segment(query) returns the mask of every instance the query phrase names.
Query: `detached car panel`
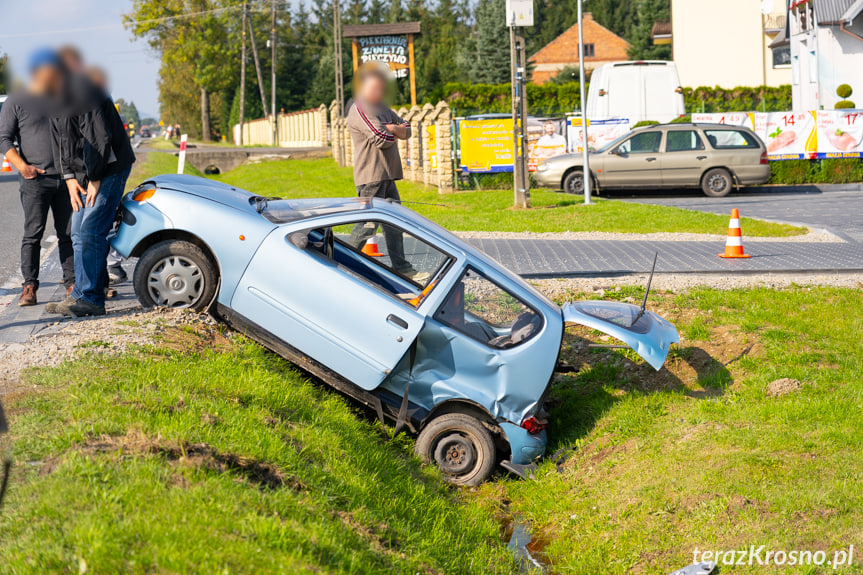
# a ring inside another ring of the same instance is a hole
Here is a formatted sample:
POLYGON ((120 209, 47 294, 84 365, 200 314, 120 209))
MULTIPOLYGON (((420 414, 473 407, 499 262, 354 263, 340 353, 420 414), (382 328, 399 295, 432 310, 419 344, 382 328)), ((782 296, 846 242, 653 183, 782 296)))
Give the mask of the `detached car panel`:
POLYGON ((270 199, 204 179, 185 176, 161 176, 124 196, 119 229, 113 244, 121 254, 139 258, 134 277, 135 293, 145 307, 156 305, 209 309, 224 321, 375 411, 380 416, 417 433, 416 453, 438 464, 449 482, 473 486, 488 477, 498 463, 516 472, 543 455, 547 443, 544 403, 560 349, 565 321, 596 328, 631 346, 655 368, 660 368, 677 334, 675 328, 648 310, 613 302, 577 302, 561 309, 524 281, 448 231, 396 203, 377 199, 270 199))

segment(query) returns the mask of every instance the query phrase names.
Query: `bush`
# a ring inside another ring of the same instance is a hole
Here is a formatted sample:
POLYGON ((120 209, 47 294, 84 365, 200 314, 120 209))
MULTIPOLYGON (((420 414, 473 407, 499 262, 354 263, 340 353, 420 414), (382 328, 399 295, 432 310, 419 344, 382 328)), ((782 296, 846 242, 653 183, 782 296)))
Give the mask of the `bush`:
POLYGON ((840 100, 834 105, 835 109, 854 109, 856 106, 854 102, 850 100, 840 100))
MULTIPOLYGON (((454 115, 464 115, 484 113, 507 113, 511 111, 511 89, 509 84, 500 84, 494 85, 486 84, 448 83, 443 86, 441 98, 447 102, 453 110, 454 115)), ((560 115, 576 111, 580 105, 579 82, 566 82, 561 84, 551 83, 539 85, 529 83, 526 87, 529 110, 532 115, 560 115)))
POLYGON ((847 84, 841 84, 836 88, 836 93, 840 98, 845 99, 849 98, 853 94, 853 90, 851 86, 847 84))
POLYGON ((658 125, 660 123, 657 121, 648 120, 644 120, 637 123, 633 126, 632 125, 632 129, 634 129, 646 126, 658 125))
POLYGON ((811 183, 820 183, 837 184, 863 181, 863 161, 855 158, 847 158, 845 159, 804 160, 787 160, 770 162, 771 171, 772 173, 770 183, 777 184, 795 185, 811 183))
POLYGON ((692 119, 691 118, 691 114, 687 114, 673 119, 670 123, 691 123, 692 119))
POLYGON ((731 112, 754 111, 786 111, 791 109, 791 85, 785 85, 777 87, 738 87, 731 89, 712 87, 684 88, 684 96, 687 110, 702 112, 731 112))

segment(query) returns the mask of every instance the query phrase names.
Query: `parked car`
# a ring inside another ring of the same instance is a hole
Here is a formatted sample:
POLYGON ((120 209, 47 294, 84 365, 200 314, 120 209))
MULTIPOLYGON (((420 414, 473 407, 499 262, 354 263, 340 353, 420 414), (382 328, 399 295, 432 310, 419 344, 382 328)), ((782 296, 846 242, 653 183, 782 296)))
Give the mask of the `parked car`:
POLYGON ((605 333, 631 347, 657 370, 663 365, 671 343, 679 341, 675 327, 643 306, 608 301, 581 301, 558 307, 527 283, 451 233, 398 203, 377 199, 268 199, 224 184, 189 176, 165 175, 143 184, 123 197, 118 233, 111 243, 124 257, 139 257, 133 278, 136 295, 144 306, 208 309, 223 321, 378 413, 417 434, 416 451, 421 457, 438 464, 449 482, 473 486, 488 477, 498 463, 517 474, 542 455, 546 446, 546 415, 544 404, 557 361, 565 323, 580 324, 605 333), (376 231, 381 229, 383 238, 375 245, 376 231))
POLYGON ((685 114, 684 97, 674 62, 666 61, 627 61, 603 65, 592 72, 587 101, 587 117, 595 120, 615 118, 627 118, 634 124, 643 121, 668 122, 685 114))
MULTIPOLYGON (((771 173, 765 145, 754 132, 745 127, 714 124, 692 124, 680 123, 650 126, 634 130, 590 154, 589 159, 592 181, 598 189, 662 189, 700 188, 709 197, 721 197, 727 195, 735 185, 741 186, 762 184, 768 181, 771 173)), ((580 195, 584 189, 582 153, 555 156, 538 165, 533 177, 538 185, 580 195)))

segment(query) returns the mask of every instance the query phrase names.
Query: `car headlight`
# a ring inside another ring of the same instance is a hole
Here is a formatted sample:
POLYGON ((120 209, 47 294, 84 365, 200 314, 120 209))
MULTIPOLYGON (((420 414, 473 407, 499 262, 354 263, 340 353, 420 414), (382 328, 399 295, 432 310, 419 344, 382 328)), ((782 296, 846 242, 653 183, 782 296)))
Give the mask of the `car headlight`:
POLYGON ((538 165, 536 169, 537 172, 541 172, 546 171, 550 168, 549 167, 547 163, 543 162, 538 165))

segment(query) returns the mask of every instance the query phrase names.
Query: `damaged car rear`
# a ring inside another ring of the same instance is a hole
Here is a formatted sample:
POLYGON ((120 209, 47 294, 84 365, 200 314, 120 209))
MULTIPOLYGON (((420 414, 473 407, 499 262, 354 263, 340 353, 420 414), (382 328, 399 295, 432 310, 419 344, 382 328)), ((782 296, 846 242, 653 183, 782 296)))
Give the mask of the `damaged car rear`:
POLYGON ((416 452, 421 458, 437 464, 450 483, 476 486, 500 465, 519 474, 546 451, 546 416, 543 406, 558 359, 565 325, 572 322, 603 332, 628 345, 657 370, 663 365, 671 343, 679 341, 676 329, 662 318, 642 307, 618 302, 586 301, 557 306, 526 282, 445 229, 397 203, 378 199, 272 199, 205 179, 186 176, 161 176, 128 193, 123 200, 120 227, 112 245, 125 257, 139 257, 134 276, 135 293, 143 305, 207 309, 235 329, 251 337, 377 413, 380 418, 416 433, 416 452))

